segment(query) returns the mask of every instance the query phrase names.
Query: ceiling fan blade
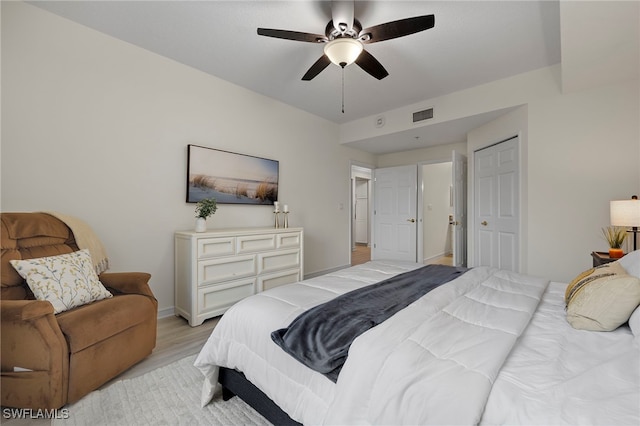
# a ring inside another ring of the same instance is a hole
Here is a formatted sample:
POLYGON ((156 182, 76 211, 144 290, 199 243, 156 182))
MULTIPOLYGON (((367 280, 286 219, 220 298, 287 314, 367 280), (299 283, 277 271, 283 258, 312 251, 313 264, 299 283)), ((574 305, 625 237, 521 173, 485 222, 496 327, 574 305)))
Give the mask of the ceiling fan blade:
POLYGON ((302 78, 303 81, 310 81, 315 77, 328 66, 331 62, 327 56, 324 55, 318 59, 310 68, 302 78))
POLYGON ((258 35, 283 39, 306 42, 318 43, 327 41, 327 37, 323 35, 307 33, 285 30, 276 29, 258 28, 257 31, 258 35))
POLYGON ((435 23, 435 19, 434 15, 424 15, 390 22, 363 29, 359 35, 359 39, 364 43, 373 43, 396 38, 412 34, 429 29, 434 27, 435 23))
POLYGON ((365 50, 363 50, 356 60, 355 63, 366 72, 377 79, 380 80, 384 78, 390 74, 387 71, 378 60, 365 50))
POLYGON ((354 5, 353 0, 346 1, 340 0, 342 1, 332 1, 331 3, 332 19, 334 27, 342 33, 348 32, 352 29, 354 20, 354 5))

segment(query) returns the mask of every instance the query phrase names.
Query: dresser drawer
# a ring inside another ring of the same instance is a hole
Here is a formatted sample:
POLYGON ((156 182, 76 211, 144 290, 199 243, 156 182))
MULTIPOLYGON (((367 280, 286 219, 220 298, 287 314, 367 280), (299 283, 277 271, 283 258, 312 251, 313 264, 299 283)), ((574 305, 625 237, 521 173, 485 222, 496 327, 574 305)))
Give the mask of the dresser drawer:
POLYGON ((198 286, 203 286, 218 282, 226 281, 239 278, 253 276, 257 274, 256 261, 255 255, 244 255, 225 258, 202 260, 198 262, 198 286))
POLYGON ((251 277, 243 280, 239 280, 227 283, 223 285, 219 285, 204 287, 198 289, 198 305, 197 309, 198 315, 201 315, 213 312, 219 313, 227 309, 237 302, 255 293, 256 282, 255 278, 251 277))
POLYGON ((202 259, 221 256, 226 256, 235 254, 236 237, 224 237, 222 238, 201 238, 197 240, 197 253, 198 259, 202 259))
POLYGON ((263 251, 272 250, 276 248, 276 240, 275 235, 266 235, 237 236, 237 254, 249 253, 253 253, 263 251))
POLYGON ((282 233, 276 235, 276 247, 280 249, 281 248, 301 248, 301 234, 299 231, 294 233, 282 233))
POLYGON ((295 268, 300 268, 300 250, 296 249, 290 250, 283 250, 267 253, 260 253, 258 256, 258 274, 262 273, 295 268))
POLYGON ((294 270, 284 271, 275 273, 267 274, 263 276, 258 276, 257 288, 257 292, 268 290, 282 285, 294 283, 299 281, 303 278, 300 276, 300 272, 299 268, 294 270))

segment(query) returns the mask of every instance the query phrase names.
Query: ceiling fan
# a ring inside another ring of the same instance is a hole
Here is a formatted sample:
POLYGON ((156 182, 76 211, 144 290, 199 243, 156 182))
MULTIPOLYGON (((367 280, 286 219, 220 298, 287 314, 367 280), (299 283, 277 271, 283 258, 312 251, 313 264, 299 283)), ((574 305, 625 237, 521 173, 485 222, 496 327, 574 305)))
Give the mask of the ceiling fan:
POLYGON ((376 58, 364 49, 364 45, 401 37, 423 31, 434 27, 435 21, 434 15, 417 16, 385 23, 363 29, 361 24, 354 16, 354 1, 332 1, 331 9, 333 18, 327 24, 324 35, 277 29, 257 28, 258 35, 297 41, 316 43, 326 43, 324 47, 324 53, 309 69, 301 79, 305 81, 312 80, 331 63, 338 65, 343 68, 354 62, 367 73, 379 80, 388 76, 388 72, 376 58))

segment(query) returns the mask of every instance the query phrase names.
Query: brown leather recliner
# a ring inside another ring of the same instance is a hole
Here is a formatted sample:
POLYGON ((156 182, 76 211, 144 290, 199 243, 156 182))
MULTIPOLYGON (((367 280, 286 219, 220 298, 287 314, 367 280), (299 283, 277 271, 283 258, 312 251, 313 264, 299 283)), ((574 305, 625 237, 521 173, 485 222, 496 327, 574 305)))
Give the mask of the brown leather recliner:
POLYGON ((7 407, 45 409, 54 409, 76 401, 148 356, 156 345, 157 302, 148 284, 151 275, 144 273, 102 273, 98 278, 115 297, 87 304, 55 315, 51 302, 34 300, 33 294, 26 283, 10 264, 8 260, 36 258, 64 254, 78 250, 73 233, 67 225, 53 216, 42 213, 0 213, 1 259, 0 323, 1 329, 1 405, 7 407))

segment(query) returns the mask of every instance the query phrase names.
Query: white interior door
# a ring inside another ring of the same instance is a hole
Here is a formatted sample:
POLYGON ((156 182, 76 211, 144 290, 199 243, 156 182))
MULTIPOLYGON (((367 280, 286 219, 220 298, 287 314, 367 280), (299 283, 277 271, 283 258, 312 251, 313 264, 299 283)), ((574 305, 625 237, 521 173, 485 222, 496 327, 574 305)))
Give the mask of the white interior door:
POLYGON ((519 170, 518 137, 511 139, 475 152, 474 157, 475 170, 474 175, 474 193, 475 265, 482 266, 491 266, 514 271, 519 271, 519 170))
POLYGON ((372 259, 388 259, 417 262, 416 242, 417 238, 417 165, 412 165, 378 169, 374 170, 374 229, 372 253, 372 259))
POLYGON ((466 189, 467 181, 467 157, 455 151, 453 151, 452 167, 453 199, 452 244, 453 262, 453 266, 467 266, 467 261, 466 257, 467 249, 467 193, 466 189))
POLYGON ((355 205, 354 212, 355 234, 355 242, 362 244, 369 244, 368 238, 369 222, 368 218, 369 212, 369 201, 368 197, 369 187, 369 181, 365 179, 356 178, 355 185, 355 205))

